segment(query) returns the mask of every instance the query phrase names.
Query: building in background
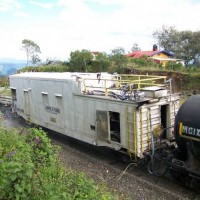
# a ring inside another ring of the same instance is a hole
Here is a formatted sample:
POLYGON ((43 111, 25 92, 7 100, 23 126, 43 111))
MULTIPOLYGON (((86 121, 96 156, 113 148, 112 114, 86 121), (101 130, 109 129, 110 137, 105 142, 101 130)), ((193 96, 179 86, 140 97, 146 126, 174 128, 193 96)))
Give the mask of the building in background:
POLYGON ((157 45, 153 45, 153 50, 151 51, 134 51, 128 54, 127 53, 127 57, 136 58, 141 58, 145 56, 147 56, 149 60, 150 59, 154 60, 156 63, 161 64, 164 68, 168 62, 181 63, 183 64, 184 63, 182 59, 177 59, 173 57, 173 53, 169 52, 165 50, 158 50, 157 45))

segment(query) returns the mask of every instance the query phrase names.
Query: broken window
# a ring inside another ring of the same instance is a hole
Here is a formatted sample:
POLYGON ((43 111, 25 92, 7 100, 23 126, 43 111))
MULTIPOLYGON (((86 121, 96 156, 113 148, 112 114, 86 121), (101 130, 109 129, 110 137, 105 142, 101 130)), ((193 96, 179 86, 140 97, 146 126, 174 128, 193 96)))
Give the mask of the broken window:
POLYGON ((110 132, 111 140, 116 142, 120 143, 121 139, 120 138, 120 113, 116 112, 113 112, 109 111, 110 125, 110 132))

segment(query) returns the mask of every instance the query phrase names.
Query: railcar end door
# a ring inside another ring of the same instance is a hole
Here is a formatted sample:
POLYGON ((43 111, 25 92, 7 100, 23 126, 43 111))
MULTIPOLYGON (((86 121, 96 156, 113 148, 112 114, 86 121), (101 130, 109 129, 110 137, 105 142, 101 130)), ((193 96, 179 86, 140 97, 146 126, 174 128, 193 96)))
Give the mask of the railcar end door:
POLYGON ((30 116, 30 108, 29 95, 29 91, 28 90, 24 90, 24 113, 28 116, 30 116))
POLYGON ((96 113, 96 120, 97 134, 97 138, 104 141, 108 141, 109 139, 109 133, 108 129, 109 131, 108 122, 108 112, 106 111, 101 111, 97 110, 96 113))

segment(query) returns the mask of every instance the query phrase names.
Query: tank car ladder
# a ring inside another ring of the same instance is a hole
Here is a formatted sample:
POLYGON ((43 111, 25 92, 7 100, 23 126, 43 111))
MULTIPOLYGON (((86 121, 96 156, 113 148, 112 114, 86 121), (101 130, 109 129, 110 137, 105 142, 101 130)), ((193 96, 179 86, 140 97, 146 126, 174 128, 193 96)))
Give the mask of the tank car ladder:
POLYGON ((136 115, 136 108, 132 108, 132 111, 129 111, 129 109, 127 105, 126 112, 126 134, 127 146, 127 150, 129 155, 132 160, 136 162, 137 160, 137 136, 136 131, 137 133, 136 115), (134 157, 132 157, 132 154, 134 154, 134 157))

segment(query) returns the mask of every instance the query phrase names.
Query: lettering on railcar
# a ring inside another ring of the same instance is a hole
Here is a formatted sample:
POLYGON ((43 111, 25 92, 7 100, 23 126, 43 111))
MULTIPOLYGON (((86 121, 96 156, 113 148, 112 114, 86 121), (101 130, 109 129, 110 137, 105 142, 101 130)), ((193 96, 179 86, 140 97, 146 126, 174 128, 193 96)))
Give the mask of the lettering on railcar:
POLYGON ((17 107, 17 111, 20 112, 24 113, 24 110, 20 108, 17 107))
POLYGON ((46 104, 45 109, 47 112, 50 112, 55 114, 60 113, 60 109, 58 108, 47 105, 46 104))
POLYGON ((185 135, 192 136, 200 138, 200 129, 198 128, 196 128, 188 126, 183 126, 182 130, 182 134, 185 135))

